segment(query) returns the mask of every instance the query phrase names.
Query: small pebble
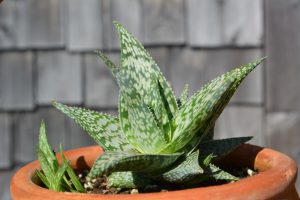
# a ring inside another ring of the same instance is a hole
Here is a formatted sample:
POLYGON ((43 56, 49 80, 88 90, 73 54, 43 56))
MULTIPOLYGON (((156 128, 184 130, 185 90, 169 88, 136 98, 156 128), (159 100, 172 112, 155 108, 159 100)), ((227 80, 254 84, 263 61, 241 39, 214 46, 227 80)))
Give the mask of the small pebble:
POLYGON ((255 171, 251 170, 252 169, 247 169, 247 174, 250 176, 252 176, 256 174, 255 171))

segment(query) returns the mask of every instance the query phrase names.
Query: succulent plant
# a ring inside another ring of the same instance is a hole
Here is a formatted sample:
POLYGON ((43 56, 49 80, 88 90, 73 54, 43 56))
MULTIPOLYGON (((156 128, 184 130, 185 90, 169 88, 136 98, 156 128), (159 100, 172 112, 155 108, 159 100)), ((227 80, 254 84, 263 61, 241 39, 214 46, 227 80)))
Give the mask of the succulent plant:
POLYGON ((96 52, 106 65, 116 79, 120 89, 118 109, 119 118, 83 108, 67 106, 53 101, 54 106, 73 119, 104 149, 104 153, 95 162, 87 177, 91 179, 104 174, 108 175, 109 186, 125 188, 138 188, 152 183, 161 182, 171 184, 195 184, 208 179, 231 181, 236 181, 238 178, 214 165, 213 161, 225 155, 241 144, 248 141, 252 137, 243 137, 218 140, 213 139, 215 122, 244 78, 258 65, 264 60, 262 59, 235 69, 213 80, 198 91, 192 97, 188 98, 188 86, 185 87, 179 100, 175 98, 172 89, 155 62, 139 41, 118 22, 113 22, 119 34, 121 46, 121 67, 117 67, 112 61, 99 51, 96 52))
POLYGON ((61 167, 59 164, 59 162, 56 157, 54 152, 53 152, 51 147, 48 142, 46 134, 46 129, 44 121, 42 121, 39 132, 39 139, 37 147, 37 154, 39 162, 41 166, 42 171, 36 170, 37 175, 47 188, 51 190, 58 191, 83 192, 86 191, 77 177, 74 171, 71 167, 69 161, 67 161, 63 153, 63 149, 60 144, 60 150, 62 161, 61 167), (68 175, 69 179, 65 176, 68 175))

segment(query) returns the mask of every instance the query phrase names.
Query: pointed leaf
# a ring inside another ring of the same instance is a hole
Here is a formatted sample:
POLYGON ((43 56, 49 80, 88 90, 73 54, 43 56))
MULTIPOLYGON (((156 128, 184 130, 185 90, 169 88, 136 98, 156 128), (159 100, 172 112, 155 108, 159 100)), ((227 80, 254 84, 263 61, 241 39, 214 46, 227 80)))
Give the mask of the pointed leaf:
POLYGON ((131 145, 135 147, 139 151, 142 153, 157 153, 166 145, 166 141, 164 135, 160 129, 157 125, 156 121, 151 111, 148 107, 139 96, 139 94, 135 93, 128 94, 125 90, 123 93, 123 88, 121 88, 121 93, 124 98, 126 102, 125 106, 121 108, 121 111, 125 107, 128 109, 128 118, 127 122, 130 122, 130 130, 123 129, 126 136, 131 145))
MULTIPOLYGON (((69 165, 67 169, 66 170, 70 178, 70 179, 74 186, 77 192, 84 192, 85 190, 81 183, 77 177, 74 171, 70 165, 69 165)), ((63 162, 67 162, 67 161, 63 152, 63 149, 61 144, 60 147, 60 152, 62 159, 63 162)), ((69 181, 65 181, 68 186, 69 181)))
MULTIPOLYGON (((125 87, 125 89, 128 89, 128 93, 138 93, 142 96, 144 101, 146 105, 154 109, 156 117, 160 119, 163 124, 167 118, 167 114, 165 110, 161 109, 162 105, 157 85, 157 80, 160 80, 162 87, 165 92, 166 98, 170 107, 171 112, 174 115, 178 109, 176 101, 171 88, 160 71, 159 68, 150 55, 144 48, 138 40, 130 33, 118 22, 114 22, 115 26, 118 31, 121 43, 121 67, 117 77, 122 77, 129 87, 125 87)), ((122 88, 122 84, 119 80, 120 87, 122 88)))
MULTIPOLYGON (((190 153, 194 151, 194 150, 198 148, 198 145, 200 141, 200 138, 203 134, 201 129, 199 132, 194 135, 193 139, 191 139, 189 143, 188 143, 183 147, 184 148, 179 151, 181 152, 185 152, 190 153)), ((212 125, 214 126, 210 128, 206 137, 202 139, 204 140, 202 141, 212 140, 214 136, 214 131, 215 125, 212 125)))
POLYGON ((44 174, 37 170, 36 169, 36 173, 40 179, 47 188, 50 188, 50 185, 48 180, 45 176, 44 174))
POLYGON ((184 107, 180 110, 178 115, 174 119, 174 127, 176 127, 174 134, 174 139, 165 149, 160 152, 165 153, 175 152, 184 147, 191 141, 197 132, 204 132, 207 128, 206 126, 210 121, 213 117, 214 111, 218 106, 218 102, 222 100, 230 88, 234 83, 230 81, 226 82, 225 81, 216 87, 212 88, 209 92, 205 92, 205 94, 194 102, 191 102, 187 108, 184 107))
POLYGON ((104 148, 104 150, 115 151, 115 150, 128 151, 132 149, 132 146, 128 142, 121 129, 119 125, 119 121, 117 118, 104 114, 86 109, 76 107, 72 107, 68 106, 55 102, 53 102, 53 106, 61 111, 71 118, 85 130, 98 144, 104 148))
POLYGON ((180 97, 180 99, 181 105, 185 104, 188 100, 189 86, 187 83, 184 87, 184 88, 180 97))
POLYGON ((54 171, 56 171, 57 170, 59 165, 56 159, 56 157, 48 142, 46 134, 46 127, 44 121, 42 120, 40 127, 39 134, 38 149, 37 147, 38 152, 37 152, 39 157, 39 153, 43 153, 43 155, 47 161, 47 165, 49 165, 50 169, 54 171))
POLYGON ((115 172, 128 171, 144 173, 156 173, 164 169, 173 163, 179 158, 181 154, 167 154, 163 155, 145 154, 130 153, 124 152, 106 152, 98 158, 95 162, 91 170, 88 175, 88 178, 93 178, 101 175, 107 173, 115 172))
POLYGON ((205 138, 209 131, 214 126, 215 122, 233 95, 237 88, 245 77, 258 65, 264 60, 261 59, 254 62, 233 70, 215 79, 205 86, 191 98, 186 104, 182 105, 182 107, 174 118, 174 125, 172 125, 176 127, 174 134, 172 143, 163 150, 162 153, 175 152, 183 147, 191 141, 197 133, 203 134, 196 138, 199 144, 203 138, 205 138))
POLYGON ((161 178, 165 181, 172 183, 182 183, 187 182, 204 173, 204 172, 200 165, 198 160, 199 158, 199 151, 195 151, 183 160, 179 165, 167 172, 163 173, 161 178))
POLYGON ((53 186, 54 191, 63 191, 63 189, 62 185, 63 181, 62 182, 64 175, 65 177, 65 173, 67 169, 70 165, 70 162, 68 161, 65 162, 64 161, 54 176, 53 186))
POLYGON ((232 181, 236 181, 240 179, 236 177, 227 172, 212 164, 209 164, 208 168, 209 172, 208 171, 209 176, 215 179, 216 180, 221 180, 232 181))
POLYGON ((140 175, 136 173, 130 172, 112 172, 108 177, 108 187, 121 188, 141 188, 146 187, 146 186, 155 184, 155 182, 150 179, 140 175))
POLYGON ((115 77, 119 70, 118 66, 117 68, 116 66, 112 61, 99 50, 96 50, 95 52, 100 59, 102 59, 103 63, 104 62, 108 69, 110 69, 110 70, 115 77))
POLYGON ((201 154, 208 154, 212 153, 218 157, 223 156, 229 153, 240 145, 252 139, 252 137, 239 137, 235 138, 232 138, 216 140, 212 140, 204 142, 199 144, 199 147, 201 154))
POLYGON ((37 151, 38 157, 39 162, 41 166, 41 168, 42 170, 48 180, 50 184, 54 181, 54 175, 56 172, 57 171, 52 168, 52 163, 48 160, 46 155, 44 153, 39 147, 37 151))

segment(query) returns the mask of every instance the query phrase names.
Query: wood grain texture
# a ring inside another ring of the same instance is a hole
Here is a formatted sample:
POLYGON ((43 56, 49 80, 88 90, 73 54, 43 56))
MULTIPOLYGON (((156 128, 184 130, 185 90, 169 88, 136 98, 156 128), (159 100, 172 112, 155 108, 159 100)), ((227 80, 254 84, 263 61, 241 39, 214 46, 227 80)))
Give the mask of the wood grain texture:
POLYGON ((263 5, 261 0, 244 0, 240 1, 230 0, 187 0, 187 20, 188 42, 191 46, 217 47, 218 46, 262 46, 263 24, 263 5))
POLYGON ((299 91, 300 85, 299 77, 300 71, 300 59, 299 55, 300 47, 300 2, 296 0, 278 1, 279 0, 272 1, 268 0, 266 3, 266 53, 268 57, 266 68, 266 90, 267 94, 266 98, 267 108, 268 111, 276 112, 300 110, 300 95, 299 91))
POLYGON ((3 110, 15 111, 20 110, 30 110, 34 108, 33 91, 33 58, 32 53, 28 52, 4 52, 0 54, 0 109, 3 110))
POLYGON ((39 128, 39 124, 42 119, 40 118, 39 117, 37 113, 33 113, 27 112, 25 113, 17 113, 13 115, 14 137, 14 142, 15 146, 14 151, 14 162, 17 163, 26 163, 37 159, 36 152, 36 147, 38 140, 39 128))
POLYGON ((13 139, 11 117, 9 114, 2 114, 1 112, 0 117, 0 138, 1 136, 0 145, 0 169, 7 169, 11 167, 13 163, 12 162, 12 154, 11 150, 13 149, 13 139))
POLYGON ((53 99, 54 100, 67 103, 76 104, 80 104, 82 101, 82 78, 81 59, 79 54, 70 54, 66 52, 62 51, 48 51, 46 52, 38 52, 37 57, 37 87, 36 85, 37 103, 40 105, 49 105, 53 99))
POLYGON ((0 186, 1 184, 0 191, 0 199, 3 200, 11 200, 10 190, 10 186, 11 178, 15 172, 15 170, 6 170, 4 171, 0 171, 0 186))
POLYGON ((216 123, 215 132, 215 138, 221 138, 219 139, 234 137, 253 136, 253 139, 248 142, 255 145, 266 146, 266 141, 265 137, 263 133, 263 125, 264 113, 262 107, 246 106, 228 106, 223 112, 220 116, 216 123))
POLYGON ((45 1, 35 0, 16 0, 17 4, 17 21, 16 25, 17 29, 17 47, 22 48, 57 48, 65 46, 64 37, 64 28, 63 24, 64 18, 64 1, 58 0, 45 1))
POLYGON ((0 49, 6 49, 15 48, 17 40, 16 35, 16 25, 15 27, 16 21, 16 1, 14 0, 9 0, 11 1, 6 1, 1 4, 0 9, 0 49))
POLYGON ((169 1, 161 0, 143 0, 143 25, 145 32, 145 39, 144 44, 157 45, 173 44, 171 45, 179 44, 183 44, 185 41, 185 28, 184 24, 185 20, 185 9, 183 0, 167 0, 169 1))
POLYGON ((103 47, 103 41, 102 34, 106 34, 102 26, 102 0, 87 0, 83 1, 79 0, 67 0, 68 17, 67 26, 68 27, 67 36, 68 40, 67 45, 68 49, 72 51, 83 51, 90 50, 99 49, 103 47))
MULTIPOLYGON (((86 80, 85 97, 85 102, 88 107, 98 107, 102 108, 109 107, 117 107, 118 103, 118 99, 119 89, 116 81, 101 59, 95 54, 86 54, 84 57, 84 62, 86 73, 85 82, 86 80)), ((118 67, 120 62, 119 53, 108 53, 107 55, 118 67)))
POLYGON ((142 0, 131 0, 127 1, 121 0, 111 0, 109 1, 103 1, 103 29, 105 30, 103 34, 104 39, 104 43, 105 49, 120 49, 120 44, 117 32, 111 21, 116 20, 123 24, 131 33, 141 41, 145 40, 144 39, 144 33, 142 27, 142 0))

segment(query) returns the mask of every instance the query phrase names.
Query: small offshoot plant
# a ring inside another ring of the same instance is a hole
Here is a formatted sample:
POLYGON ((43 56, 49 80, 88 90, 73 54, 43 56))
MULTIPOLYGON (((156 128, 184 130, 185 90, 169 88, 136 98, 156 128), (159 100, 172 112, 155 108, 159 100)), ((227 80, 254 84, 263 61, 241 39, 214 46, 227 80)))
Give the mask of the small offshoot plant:
POLYGON ((60 152, 62 160, 62 164, 60 166, 58 160, 56 157, 54 152, 48 142, 46 134, 46 130, 44 120, 41 123, 39 134, 39 141, 37 147, 37 153, 38 159, 42 169, 42 171, 37 170, 36 173, 45 186, 51 190, 58 191, 82 192, 85 192, 85 190, 81 183, 78 179, 74 171, 70 165, 70 161, 67 161, 63 153, 63 149, 60 144, 60 152))
MULTIPOLYGON (((60 110, 76 122, 104 149, 104 153, 96 159, 93 166, 87 175, 87 179, 91 180, 104 174, 108 176, 108 186, 119 188, 141 188, 151 184, 162 183, 174 185, 195 185, 207 180, 237 181, 239 178, 223 170, 214 164, 216 160, 224 156, 243 143, 249 141, 252 137, 241 137, 217 140, 213 139, 215 122, 243 80, 264 59, 261 59, 232 70, 208 83, 188 99, 188 86, 185 86, 180 98, 176 99, 170 86, 155 62, 139 41, 118 22, 113 22, 119 34, 121 46, 121 66, 118 67, 100 51, 95 52, 102 59, 115 78, 120 88, 118 106, 119 116, 117 117, 83 108, 67 106, 57 102, 53 102, 53 106, 60 110)), ((67 168, 65 162, 61 168, 67 168)))

